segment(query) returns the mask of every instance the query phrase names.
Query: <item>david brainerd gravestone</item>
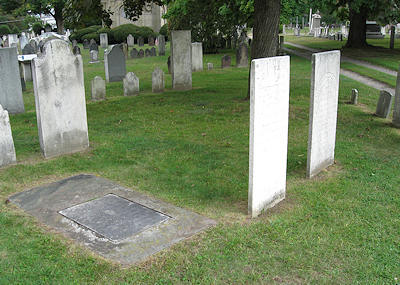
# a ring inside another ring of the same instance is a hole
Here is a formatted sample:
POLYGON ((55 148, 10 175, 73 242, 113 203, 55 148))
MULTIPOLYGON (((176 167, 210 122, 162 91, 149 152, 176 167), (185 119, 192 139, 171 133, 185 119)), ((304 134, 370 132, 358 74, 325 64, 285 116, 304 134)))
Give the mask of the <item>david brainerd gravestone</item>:
POLYGON ((203 52, 202 43, 200 42, 194 42, 196 43, 192 43, 192 71, 196 72, 197 71, 202 71, 203 69, 203 52))
POLYGON ((378 100, 376 111, 376 116, 383 118, 388 118, 390 114, 392 102, 393 100, 393 96, 390 92, 385 90, 381 90, 380 92, 380 96, 378 100))
POLYGON ((17 54, 17 49, 14 47, 10 48, 1 48, 0 51, 0 103, 5 110, 12 114, 21 113, 25 112, 24 105, 22 93, 22 88, 21 83, 19 66, 17 54))
POLYGON ((138 95, 139 93, 139 78, 132 72, 128 72, 125 77, 123 81, 124 91, 124 96, 131 96, 138 95))
POLYGON ((152 74, 152 92, 156 93, 163 92, 165 87, 164 73, 161 69, 157 67, 152 74))
POLYGON ((289 102, 290 74, 290 56, 257 59, 252 61, 251 65, 250 98, 250 146, 249 169, 249 196, 248 201, 249 213, 252 217, 256 217, 265 209, 270 208, 285 198, 286 186, 287 153, 288 137, 289 102))
POLYGON ((108 46, 108 34, 106 33, 101 33, 100 36, 100 42, 101 48, 106 49, 108 46))
POLYGON ((165 54, 165 36, 161 35, 159 36, 158 37, 158 44, 159 54, 160 56, 164 56, 165 54))
POLYGON ((122 81, 126 74, 126 69, 125 56, 122 49, 122 45, 113 45, 105 51, 104 55, 105 73, 106 77, 106 81, 109 82, 122 81))
POLYGON ((91 82, 91 97, 93 101, 104 100, 106 97, 106 89, 105 80, 103 80, 100 76, 96 76, 91 82))
POLYGON ((310 106, 310 116, 309 131, 308 148, 307 171, 307 177, 311 178, 316 175, 322 170, 334 163, 334 156, 336 136, 337 113, 338 105, 339 86, 340 64, 340 51, 331 51, 313 54, 312 59, 311 99, 310 106))
POLYGON ((173 89, 178 90, 188 90, 192 89, 192 68, 191 45, 191 31, 179 30, 181 31, 171 31, 171 63, 172 81, 172 85, 173 89))
POLYGON ((32 64, 36 109, 40 143, 43 154, 47 158, 79 151, 84 150, 89 146, 84 83, 83 65, 81 55, 73 55, 67 42, 60 40, 53 40, 46 43, 44 48, 45 52, 40 57, 33 60, 32 64))
POLYGON ((397 76, 397 80, 395 94, 395 99, 393 115, 393 123, 396 127, 400 128, 400 67, 397 76))
POLYGON ((8 111, 4 110, 0 104, 0 167, 11 164, 16 162, 16 157, 14 145, 9 118, 8 111))

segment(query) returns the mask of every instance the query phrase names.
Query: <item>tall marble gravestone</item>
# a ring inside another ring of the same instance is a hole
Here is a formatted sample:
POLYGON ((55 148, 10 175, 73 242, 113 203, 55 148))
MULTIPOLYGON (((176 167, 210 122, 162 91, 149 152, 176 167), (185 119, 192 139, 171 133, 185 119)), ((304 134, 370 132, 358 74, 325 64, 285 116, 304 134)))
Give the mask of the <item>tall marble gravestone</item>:
POLYGON ((265 58, 253 60, 251 64, 250 97, 250 146, 249 169, 249 194, 248 203, 249 215, 256 217, 264 210, 272 207, 285 198, 286 186, 287 155, 288 137, 289 105, 290 73, 290 56, 277 57, 265 58))
POLYGON ((171 63, 172 81, 172 85, 173 89, 178 90, 188 90, 192 89, 192 67, 191 44, 191 30, 182 30, 178 31, 171 31, 171 63))
POLYGON ((23 49, 28 43, 28 38, 27 38, 25 33, 23 31, 19 40, 20 44, 20 48, 23 49))
POLYGON ((44 48, 45 52, 39 57, 34 59, 32 63, 35 99, 39 136, 40 145, 45 158, 81 151, 87 149, 89 145, 84 82, 83 64, 81 55, 74 55, 71 50, 67 42, 60 40, 53 40, 46 43, 44 48))
POLYGON ((108 34, 106 33, 101 33, 100 36, 100 44, 101 48, 105 49, 108 48, 108 34))
POLYGON ((376 116, 383 118, 387 118, 389 117, 394 96, 389 92, 385 90, 381 90, 380 92, 380 96, 378 100, 376 111, 376 116))
POLYGON ((125 57, 122 45, 114 45, 105 50, 104 56, 105 72, 107 82, 111 82, 122 81, 126 74, 126 66, 125 57))
POLYGON ((399 128, 400 128, 400 67, 397 76, 397 78, 395 94, 395 98, 393 116, 393 125, 399 128))
POLYGON ((194 72, 203 70, 203 52, 202 43, 200 42, 194 42, 196 43, 192 43, 192 71, 194 72))
POLYGON ((248 68, 248 49, 247 44, 241 43, 238 48, 236 52, 236 63, 237 67, 241 68, 244 67, 248 68))
POLYGON ((14 145, 9 118, 8 111, 4 110, 0 104, 0 167, 15 163, 16 161, 16 157, 14 145))
POLYGON ((127 38, 127 43, 128 47, 133 47, 134 45, 134 38, 130 33, 127 38))
POLYGON ((11 114, 23 113, 25 111, 24 106, 19 66, 17 54, 17 48, 12 47, 10 48, 1 48, 0 51, 0 103, 4 109, 8 111, 11 114))
POLYGON ((316 175, 322 170, 334 163, 334 156, 336 137, 337 114, 339 89, 340 65, 340 51, 331 51, 313 54, 312 59, 311 97, 310 106, 310 116, 308 146, 307 173, 307 177, 311 178, 316 175))
POLYGON ((128 72, 125 77, 123 81, 124 91, 124 96, 134 96, 139 94, 139 78, 132 72, 128 72))
POLYGON ((155 93, 159 93, 164 91, 165 86, 164 73, 161 69, 157 67, 152 74, 152 92, 155 93))
POLYGON ((165 36, 161 35, 159 36, 158 37, 158 46, 159 54, 160 56, 164 56, 165 54, 165 36))

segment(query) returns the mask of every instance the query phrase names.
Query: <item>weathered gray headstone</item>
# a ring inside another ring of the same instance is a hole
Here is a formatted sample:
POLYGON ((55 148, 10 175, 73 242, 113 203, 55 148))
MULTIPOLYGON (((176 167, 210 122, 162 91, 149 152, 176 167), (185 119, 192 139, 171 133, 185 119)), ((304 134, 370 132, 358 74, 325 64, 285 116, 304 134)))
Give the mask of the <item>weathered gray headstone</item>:
POLYGON ((400 128, 400 67, 397 76, 397 78, 395 94, 395 98, 393 116, 393 123, 396 127, 400 128))
POLYGON ((165 54, 165 36, 161 35, 159 36, 158 37, 158 46, 159 54, 160 56, 164 56, 165 54))
POLYGON ((20 113, 24 113, 24 105, 22 93, 22 88, 21 83, 19 66, 17 54, 17 50, 14 46, 13 48, 4 48, 0 49, 0 103, 5 110, 12 114, 20 113))
POLYGON ((34 53, 37 53, 38 51, 38 44, 36 40, 35 39, 31 39, 29 42, 29 43, 34 49, 34 53))
POLYGON ((188 90, 192 89, 192 67, 191 44, 191 31, 180 30, 182 31, 171 31, 171 63, 172 81, 172 85, 173 89, 178 90, 188 90))
POLYGON ((42 151, 46 158, 52 157, 84 150, 88 148, 89 144, 84 83, 84 78, 82 58, 80 55, 73 55, 68 43, 62 40, 53 40, 46 43, 44 47, 45 51, 39 58, 35 58, 32 63, 34 89, 36 106, 36 110, 39 134, 39 139, 42 151))
POLYGON ((331 51, 313 54, 312 59, 311 101, 310 104, 310 117, 308 147, 307 177, 311 178, 316 175, 322 170, 334 163, 334 156, 336 137, 337 114, 339 89, 340 61, 340 51, 331 51))
POLYGON ((90 44, 89 40, 85 39, 83 41, 83 48, 85 49, 89 49, 90 44))
POLYGON ((130 33, 127 38, 127 43, 128 47, 133 47, 134 45, 134 38, 130 33))
POLYGON ((203 52, 202 43, 200 42, 194 42, 196 43, 192 43, 192 71, 196 72, 197 71, 202 71, 203 69, 203 52))
POLYGON ((145 57, 150 57, 151 55, 151 50, 150 49, 146 49, 145 52, 145 57))
POLYGON ((153 46, 150 50, 150 55, 153 56, 157 56, 156 52, 156 48, 154 47, 153 46))
POLYGON ((208 70, 212 70, 214 68, 213 63, 207 63, 208 70))
POLYGON ((104 100, 106 99, 106 87, 105 80, 101 79, 103 78, 99 76, 96 76, 91 82, 91 97, 93 101, 104 100))
POLYGON ((24 48, 22 50, 22 55, 34 54, 36 53, 34 47, 30 44, 28 44, 30 43, 26 44, 24 48))
POLYGON ((90 53, 90 57, 91 59, 89 63, 97 63, 99 62, 98 57, 98 51, 96 50, 91 50, 90 53))
POLYGON ((28 40, 24 32, 22 32, 21 35, 20 40, 19 38, 20 46, 21 50, 25 48, 24 47, 28 44, 28 40))
POLYGON ((143 37, 139 37, 138 40, 138 45, 140 46, 144 46, 144 38, 143 37))
POLYGON ((11 128, 9 118, 8 111, 4 110, 0 104, 0 167, 8 165, 16 162, 16 157, 14 145, 11 128))
POLYGON ((356 89, 352 89, 351 100, 351 104, 356 105, 357 105, 358 101, 358 90, 356 89))
POLYGON ((286 176, 287 160, 289 105, 290 71, 290 56, 274 57, 253 60, 251 64, 250 97, 250 156, 249 163, 249 196, 248 201, 249 213, 252 217, 256 217, 264 210, 272 207, 285 198, 286 186, 286 176))
POLYGON ((155 93, 163 92, 165 87, 164 73, 161 69, 157 67, 152 74, 152 92, 155 93))
POLYGON ((231 57, 228 55, 224 55, 221 59, 221 68, 227 68, 231 67, 231 57))
POLYGON ((128 72, 125 77, 123 81, 124 91, 124 96, 134 96, 139 94, 139 78, 132 72, 128 72))
POLYGON ((388 118, 390 114, 393 99, 394 95, 389 92, 385 90, 381 90, 380 92, 380 96, 377 105, 376 112, 376 116, 383 118, 388 118))
POLYGON ((139 57, 139 53, 137 49, 135 48, 133 48, 130 53, 131 58, 134 59, 139 57))
POLYGON ((108 48, 108 34, 106 33, 101 33, 100 36, 100 42, 101 48, 105 49, 108 48))
POLYGON ((141 49, 140 48, 138 56, 139 58, 143 58, 144 56, 144 51, 145 50, 141 49))
POLYGON ((109 82, 122 81, 126 74, 126 67, 125 56, 123 52, 123 48, 122 45, 111 45, 106 51, 105 49, 104 57, 105 69, 106 81, 109 82))
POLYGON ((155 45, 155 41, 154 37, 150 36, 148 39, 148 42, 149 46, 154 46, 155 45))
POLYGON ((89 45, 89 49, 90 51, 94 50, 98 51, 99 50, 97 42, 93 39, 92 38, 89 45))
POLYGON ((79 46, 77 45, 73 47, 73 54, 76 55, 81 54, 81 51, 79 46))
POLYGON ((246 67, 247 69, 248 65, 248 49, 247 45, 242 43, 239 46, 236 53, 236 64, 238 68, 246 67))

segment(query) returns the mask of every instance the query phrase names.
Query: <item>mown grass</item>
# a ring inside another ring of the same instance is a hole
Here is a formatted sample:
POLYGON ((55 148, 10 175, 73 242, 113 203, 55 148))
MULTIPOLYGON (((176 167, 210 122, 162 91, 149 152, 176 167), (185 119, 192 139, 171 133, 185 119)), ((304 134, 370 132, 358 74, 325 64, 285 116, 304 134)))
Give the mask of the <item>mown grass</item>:
POLYGON ((122 82, 107 84, 107 100, 102 102, 89 102, 89 82, 96 75, 104 76, 103 64, 88 65, 88 52, 83 50, 85 74, 90 150, 45 161, 40 154, 31 83, 24 95, 27 113, 10 117, 19 164, 0 169, 0 198, 3 202, 12 194, 42 184, 80 173, 94 173, 152 196, 216 219, 218 226, 192 238, 154 256, 146 263, 124 269, 90 254, 87 250, 45 227, 10 204, 0 203, 0 284, 74 284, 89 283, 112 284, 120 283, 145 284, 318 283, 334 283, 393 284, 395 279, 400 277, 400 199, 399 186, 400 132, 391 126, 389 121, 372 116, 379 92, 341 76, 336 153, 336 165, 312 180, 305 179, 311 63, 298 57, 291 57, 291 79, 287 198, 275 208, 256 219, 248 220, 247 213, 248 156, 249 126, 249 102, 242 99, 247 95, 247 69, 218 69, 221 55, 206 55, 203 63, 213 62, 216 70, 193 73, 193 91, 177 92, 170 89, 170 76, 167 74, 167 90, 162 94, 151 94, 151 73, 156 65, 166 70, 166 57, 148 58, 128 61, 126 70, 135 72, 140 77, 141 93, 138 97, 122 97, 122 82), (352 88, 359 89, 359 107, 347 104, 352 88))
POLYGON ((342 68, 355 72, 359 74, 382 82, 387 84, 392 87, 395 88, 396 84, 396 77, 379 71, 361 66, 351 63, 347 62, 343 62, 341 65, 342 68))

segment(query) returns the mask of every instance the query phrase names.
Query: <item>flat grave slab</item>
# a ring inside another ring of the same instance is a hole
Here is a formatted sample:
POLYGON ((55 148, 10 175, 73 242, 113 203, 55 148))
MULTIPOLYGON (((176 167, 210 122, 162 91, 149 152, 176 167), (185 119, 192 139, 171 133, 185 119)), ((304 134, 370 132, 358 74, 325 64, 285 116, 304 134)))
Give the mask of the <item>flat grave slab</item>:
POLYGON ((146 260, 149 256, 169 247, 176 243, 216 224, 216 222, 192 212, 146 196, 130 189, 125 188, 108 180, 91 175, 82 174, 16 194, 10 197, 11 202, 35 217, 41 222, 53 228, 59 232, 85 246, 95 253, 109 260, 126 265, 137 263, 146 260))

